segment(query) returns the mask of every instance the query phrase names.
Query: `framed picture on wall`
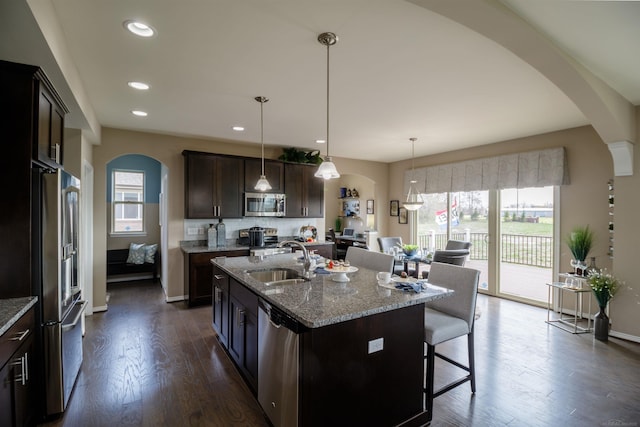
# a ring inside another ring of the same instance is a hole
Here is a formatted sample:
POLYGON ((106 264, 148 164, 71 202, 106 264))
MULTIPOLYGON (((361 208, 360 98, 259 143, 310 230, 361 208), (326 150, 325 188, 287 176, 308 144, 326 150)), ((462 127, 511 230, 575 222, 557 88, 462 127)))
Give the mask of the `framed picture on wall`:
POLYGON ((370 199, 371 200, 367 200, 366 204, 367 208, 367 214, 374 214, 374 200, 370 199))
POLYGON ((399 200, 391 200, 390 203, 390 216, 398 216, 399 214, 399 200))
POLYGON ((398 211, 398 222, 401 224, 407 224, 408 222, 408 212, 406 208, 402 207, 400 207, 398 211))

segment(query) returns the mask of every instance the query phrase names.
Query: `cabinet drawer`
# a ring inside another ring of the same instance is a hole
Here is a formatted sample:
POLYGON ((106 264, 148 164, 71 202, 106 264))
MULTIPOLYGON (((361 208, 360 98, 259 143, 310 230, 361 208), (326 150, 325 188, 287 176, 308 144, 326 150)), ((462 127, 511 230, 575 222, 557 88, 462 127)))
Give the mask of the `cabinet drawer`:
POLYGON ((35 326, 35 312, 33 308, 31 308, 8 330, 0 337, 0 367, 4 365, 14 353, 18 350, 19 346, 29 338, 34 333, 33 329, 35 326))

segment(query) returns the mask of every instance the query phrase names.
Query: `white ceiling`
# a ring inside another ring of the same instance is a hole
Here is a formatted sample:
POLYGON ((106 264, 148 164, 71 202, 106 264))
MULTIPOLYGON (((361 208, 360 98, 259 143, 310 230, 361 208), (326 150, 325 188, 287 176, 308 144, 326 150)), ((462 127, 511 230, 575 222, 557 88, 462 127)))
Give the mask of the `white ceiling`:
MULTIPOLYGON (((587 119, 568 97, 536 70, 496 43, 427 9, 403 0, 54 0, 52 4, 66 40, 67 47, 102 126, 179 135, 260 143, 260 108, 254 97, 260 95, 271 99, 264 107, 265 144, 327 150, 313 141, 326 135, 326 48, 316 41, 319 32, 334 31, 341 40, 331 48, 330 152, 333 156, 387 162, 410 158, 409 137, 417 137, 416 157, 588 124, 587 119), (122 27, 126 19, 144 20, 159 32, 151 39, 136 38, 122 27), (151 83, 151 90, 141 94, 125 84, 133 79, 151 83), (148 110, 147 118, 132 117, 131 109, 148 110), (233 132, 232 125, 246 126, 244 133, 233 132)), ((640 6, 639 2, 539 0, 506 0, 502 2, 552 40, 555 44, 635 105, 640 105, 640 6)))

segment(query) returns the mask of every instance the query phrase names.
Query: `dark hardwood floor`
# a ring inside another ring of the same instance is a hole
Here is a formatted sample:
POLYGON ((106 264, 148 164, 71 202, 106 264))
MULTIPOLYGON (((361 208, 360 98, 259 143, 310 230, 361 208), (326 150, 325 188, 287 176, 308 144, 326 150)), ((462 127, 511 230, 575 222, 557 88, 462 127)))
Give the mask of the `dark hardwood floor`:
MULTIPOLYGON (((109 311, 87 317, 84 342, 85 358, 69 407, 62 418, 43 425, 50 426, 268 426, 257 403, 219 344, 211 327, 210 307, 187 309, 183 303, 165 304, 160 285, 145 281, 109 285, 109 311)), ((592 334, 573 335, 545 323, 546 311, 539 308, 480 295, 478 305, 482 314, 476 325, 477 394, 471 395, 468 383, 435 399, 433 426, 640 426, 640 344, 611 338, 607 344, 594 340, 592 334)), ((466 361, 464 340, 441 344, 439 351, 460 356, 466 361)), ((447 380, 443 376, 458 374, 444 365, 436 364, 436 385, 447 380)))

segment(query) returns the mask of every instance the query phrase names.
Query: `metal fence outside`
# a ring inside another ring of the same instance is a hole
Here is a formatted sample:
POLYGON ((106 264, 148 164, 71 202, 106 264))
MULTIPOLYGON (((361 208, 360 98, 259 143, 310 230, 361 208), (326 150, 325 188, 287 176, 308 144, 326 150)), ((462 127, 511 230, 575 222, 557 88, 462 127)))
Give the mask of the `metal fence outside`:
MULTIPOLYGON (((548 268, 552 268, 553 246, 553 238, 548 236, 539 236, 512 234, 501 234, 501 262, 548 268)), ((463 232, 452 233, 451 240, 471 241, 470 260, 488 260, 488 233, 472 233, 468 231, 463 232)), ((445 248, 448 239, 446 234, 433 232, 428 234, 418 235, 418 244, 420 248, 425 248, 432 250, 445 248)))

